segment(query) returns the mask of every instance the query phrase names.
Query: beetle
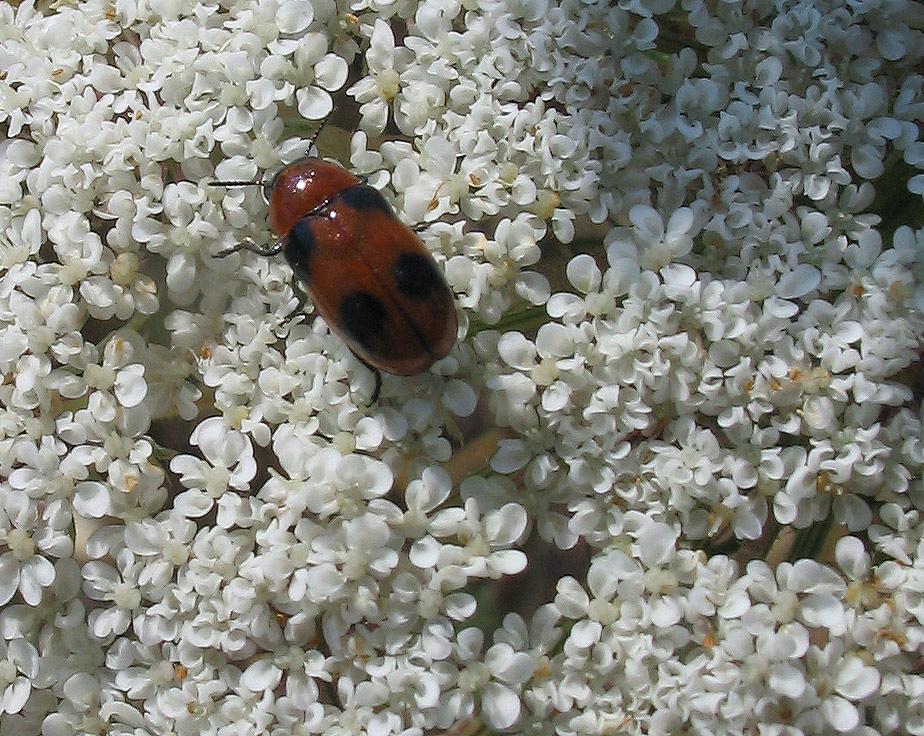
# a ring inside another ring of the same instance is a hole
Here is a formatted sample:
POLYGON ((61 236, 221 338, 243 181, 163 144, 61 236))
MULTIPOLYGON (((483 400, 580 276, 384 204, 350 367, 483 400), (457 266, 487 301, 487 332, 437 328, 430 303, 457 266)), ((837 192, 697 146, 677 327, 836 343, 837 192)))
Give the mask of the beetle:
MULTIPOLYGON (((311 296, 317 310, 335 334, 341 337, 357 358, 375 373, 374 403, 381 391, 381 371, 399 375, 413 375, 423 372, 449 352, 456 340, 457 320, 453 296, 434 259, 415 232, 400 221, 381 193, 336 163, 308 155, 286 167, 267 182, 215 181, 213 187, 262 186, 269 210, 269 222, 277 240, 263 248, 248 240, 224 251, 223 256, 244 248, 268 257, 282 253, 311 296)), ((314 132, 308 144, 309 152, 327 119, 314 132)))

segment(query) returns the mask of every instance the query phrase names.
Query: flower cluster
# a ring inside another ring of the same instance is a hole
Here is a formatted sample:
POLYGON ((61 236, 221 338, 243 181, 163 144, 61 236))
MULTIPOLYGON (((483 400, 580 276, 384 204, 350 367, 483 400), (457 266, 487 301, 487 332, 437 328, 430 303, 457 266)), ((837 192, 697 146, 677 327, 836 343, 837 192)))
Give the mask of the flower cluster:
POLYGON ((924 14, 916 2, 779 0, 229 0, 220 4, 122 0, 43 4, 0 3, 0 598, 0 734, 395 735, 446 732, 476 718, 493 731, 536 734, 924 733, 920 660, 924 645, 924 457, 920 360, 924 339, 924 229, 915 229, 924 193, 924 14), (318 148, 334 148, 416 228, 456 294, 461 332, 451 353, 420 377, 385 376, 380 401, 369 405, 375 379, 296 291, 286 262, 228 250, 237 242, 270 243, 259 187, 210 187, 209 180, 259 181, 304 154, 311 132, 335 110, 318 148), (505 595, 524 574, 543 581, 521 599, 505 595))

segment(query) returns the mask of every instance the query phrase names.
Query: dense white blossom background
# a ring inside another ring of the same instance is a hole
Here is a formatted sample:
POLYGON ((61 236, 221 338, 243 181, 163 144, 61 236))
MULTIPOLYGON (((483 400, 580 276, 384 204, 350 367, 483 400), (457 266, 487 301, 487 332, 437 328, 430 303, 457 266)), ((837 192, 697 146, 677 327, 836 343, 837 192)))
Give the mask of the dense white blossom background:
POLYGON ((924 5, 910 1, 560 0, 97 0, 0 4, 0 735, 410 736, 485 731, 531 734, 924 734, 924 523, 921 354, 924 331, 924 5), (260 189, 209 186, 216 179, 260 179, 303 154, 312 131, 336 107, 317 148, 368 179, 422 235, 456 296, 461 329, 455 349, 423 376, 385 378, 380 400, 371 403, 373 376, 300 300, 285 260, 224 251, 247 237, 264 246, 271 239, 260 189))

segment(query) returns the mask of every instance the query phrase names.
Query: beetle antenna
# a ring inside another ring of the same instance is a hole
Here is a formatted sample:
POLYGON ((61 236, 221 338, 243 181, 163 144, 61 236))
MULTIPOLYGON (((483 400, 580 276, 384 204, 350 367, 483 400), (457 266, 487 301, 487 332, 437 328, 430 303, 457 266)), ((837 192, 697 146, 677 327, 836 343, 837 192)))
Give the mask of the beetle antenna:
POLYGON ((336 111, 336 107, 333 107, 331 111, 321 120, 318 126, 309 139, 306 151, 306 155, 310 154, 311 149, 314 145, 321 132, 327 123, 329 121, 336 111))
POLYGON ((251 186, 263 186, 263 182, 247 181, 214 181, 209 183, 210 186, 236 187, 251 186))

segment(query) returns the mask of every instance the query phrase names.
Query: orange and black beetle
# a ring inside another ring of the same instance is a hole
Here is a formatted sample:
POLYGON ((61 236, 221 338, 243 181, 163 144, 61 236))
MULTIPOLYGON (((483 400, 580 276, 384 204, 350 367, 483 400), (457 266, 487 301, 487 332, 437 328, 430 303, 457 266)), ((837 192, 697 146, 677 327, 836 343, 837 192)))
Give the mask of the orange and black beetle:
POLYGON ((307 288, 320 315, 362 361, 376 372, 375 401, 380 385, 378 370, 400 375, 420 374, 449 352, 456 339, 457 319, 452 295, 437 265, 417 235, 398 219, 383 195, 337 164, 309 156, 285 168, 269 182, 213 182, 218 186, 261 185, 268 194, 270 226, 277 236, 276 242, 265 249, 245 242, 225 252, 245 248, 269 257, 282 252, 294 271, 307 288))

